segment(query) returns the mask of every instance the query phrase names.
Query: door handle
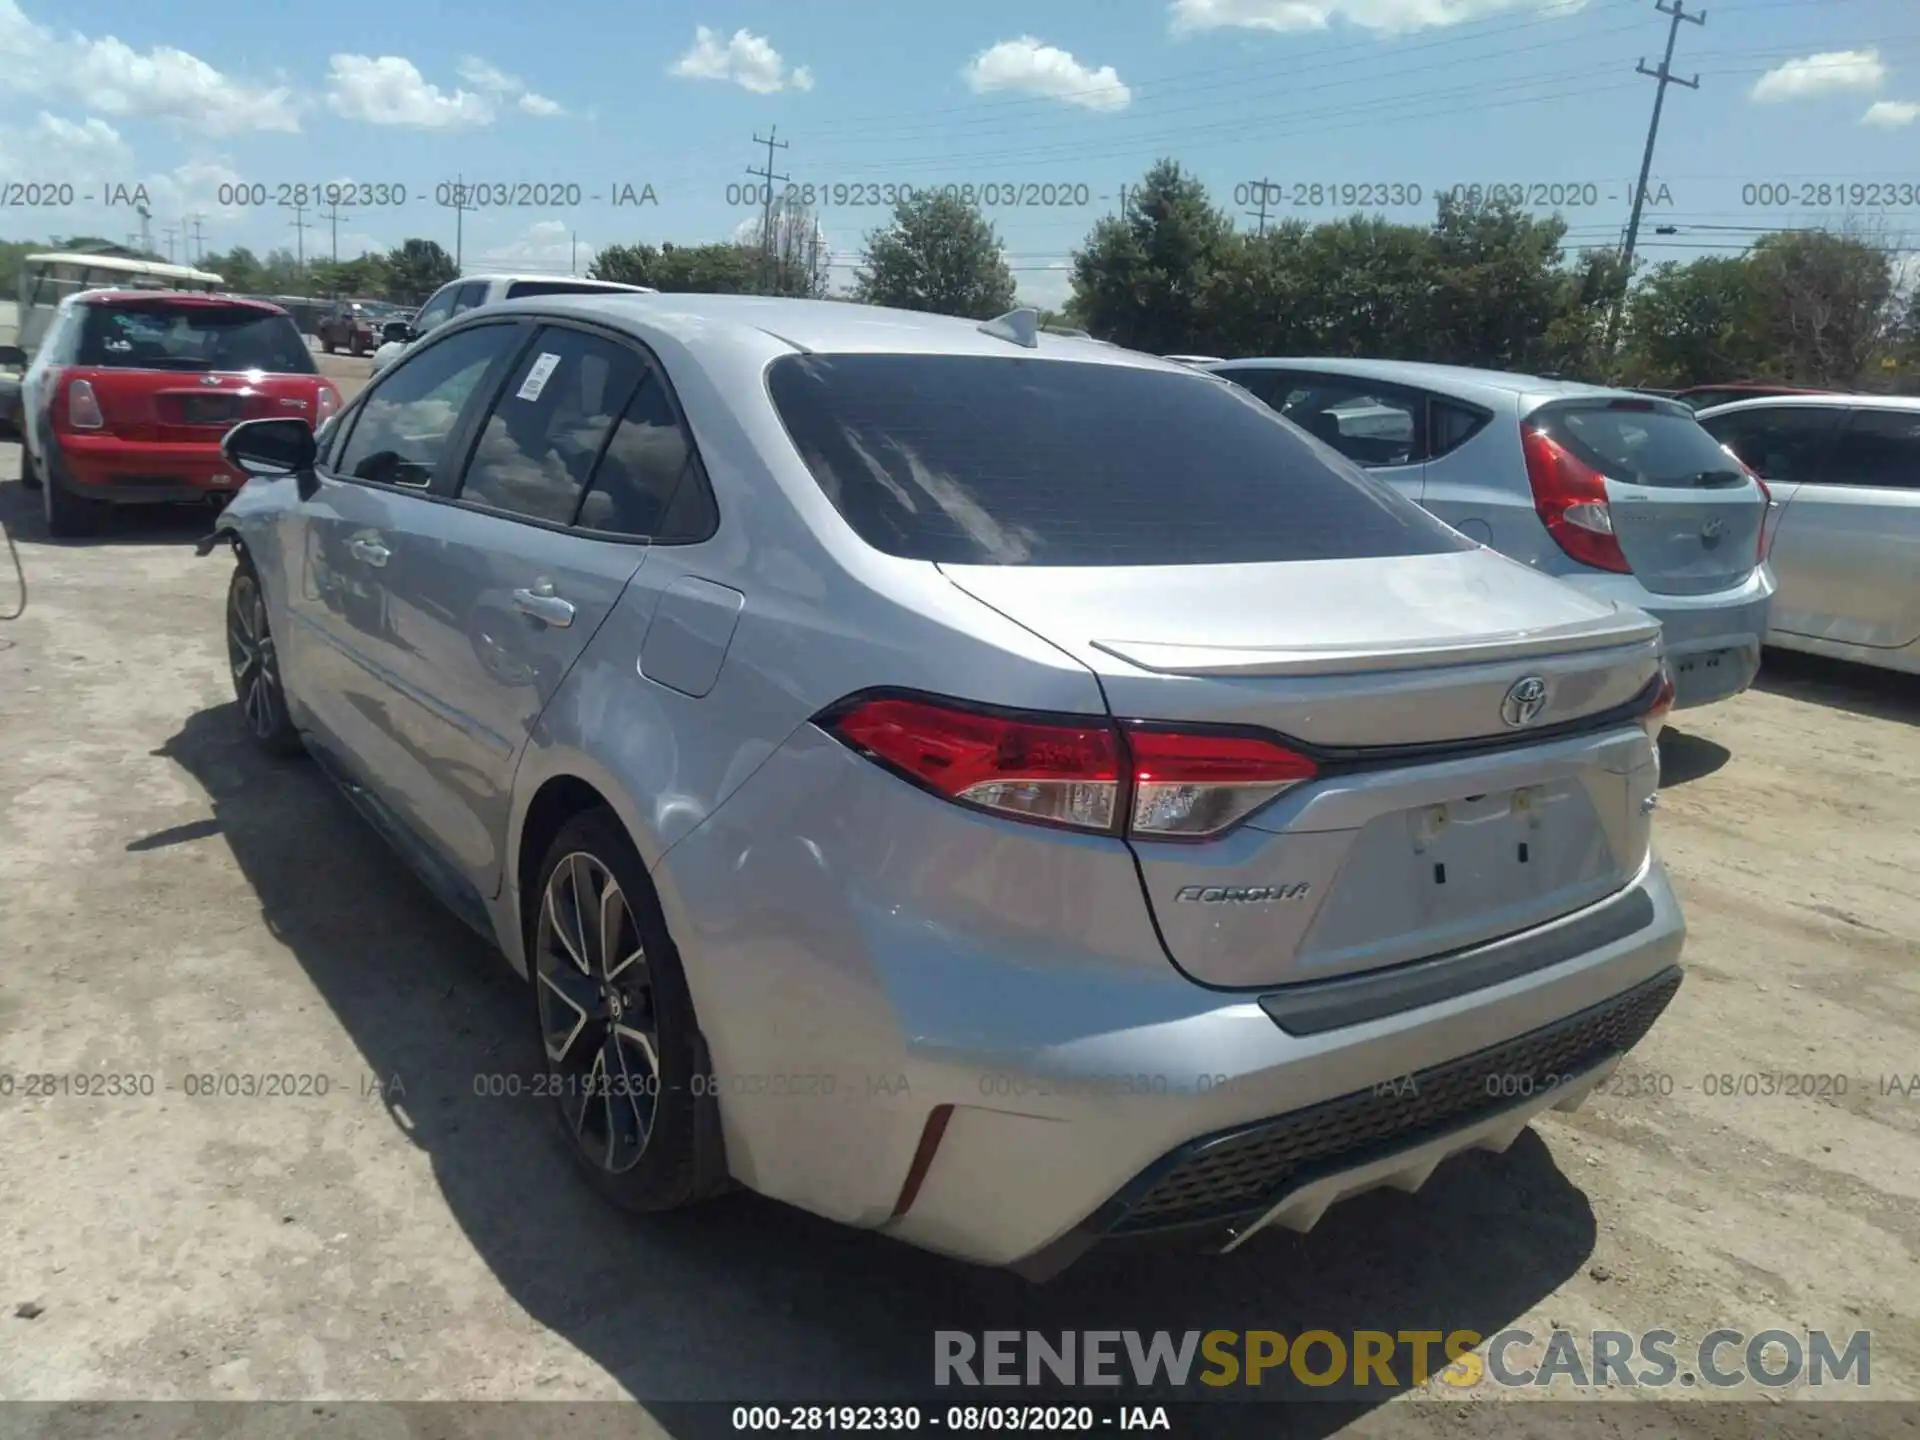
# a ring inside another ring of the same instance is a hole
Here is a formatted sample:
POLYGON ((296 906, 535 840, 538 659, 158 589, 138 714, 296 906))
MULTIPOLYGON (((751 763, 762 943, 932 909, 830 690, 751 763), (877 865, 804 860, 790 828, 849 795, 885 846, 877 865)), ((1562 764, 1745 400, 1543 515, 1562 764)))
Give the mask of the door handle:
POLYGON ((349 543, 349 550, 356 558, 369 565, 382 568, 390 557, 390 550, 376 541, 361 539, 355 539, 349 543))
POLYGON ((513 603, 517 610, 551 627, 565 628, 571 625, 575 616, 575 607, 569 602, 555 595, 551 581, 541 580, 529 588, 516 589, 513 593, 513 603))

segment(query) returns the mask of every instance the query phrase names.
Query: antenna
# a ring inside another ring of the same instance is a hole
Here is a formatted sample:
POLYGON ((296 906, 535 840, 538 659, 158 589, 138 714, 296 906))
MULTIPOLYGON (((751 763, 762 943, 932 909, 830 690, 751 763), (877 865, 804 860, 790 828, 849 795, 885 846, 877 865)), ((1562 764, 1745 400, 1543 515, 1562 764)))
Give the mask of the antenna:
POLYGON ((1040 316, 1038 310, 1033 308, 1019 308, 976 327, 983 333, 995 338, 1006 340, 1029 349, 1037 348, 1040 316))

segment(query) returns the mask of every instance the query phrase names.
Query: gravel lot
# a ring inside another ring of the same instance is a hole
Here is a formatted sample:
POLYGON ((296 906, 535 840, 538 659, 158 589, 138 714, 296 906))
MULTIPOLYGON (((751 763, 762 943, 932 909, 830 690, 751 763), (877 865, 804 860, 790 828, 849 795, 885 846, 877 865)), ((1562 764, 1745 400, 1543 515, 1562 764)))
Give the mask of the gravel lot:
MULTIPOLYGON (((1154 1252, 1095 1257, 1048 1288, 963 1268, 744 1195, 651 1223, 617 1217, 574 1181, 537 1101, 476 1096, 474 1075, 531 1072, 535 1053, 525 992, 492 953, 433 903, 308 765, 255 759, 236 721, 220 636, 228 560, 192 556, 205 515, 130 515, 101 540, 50 543, 4 445, 0 499, 31 588, 25 617, 0 627, 0 1073, 109 1071, 157 1077, 152 1096, 0 1098, 0 1399, 792 1398, 834 1389, 877 1396, 925 1384, 934 1328, 1333 1329, 1669 1328, 1695 1340, 1716 1327, 1872 1330, 1875 1395, 1920 1400, 1920 684, 1863 670, 1773 656, 1757 690, 1669 730, 1659 838, 1688 910, 1690 981, 1625 1072, 1648 1080, 1542 1123, 1507 1154, 1453 1162, 1417 1197, 1374 1194, 1335 1210, 1312 1237, 1266 1237, 1229 1261, 1154 1252), (329 1094, 267 1099, 187 1097, 187 1075, 270 1072, 327 1077, 329 1094), (1842 1074, 1846 1094, 1724 1096, 1708 1075, 1842 1074)), ((1384 1433, 1408 1407, 1370 1413, 1317 1405, 1308 1429, 1384 1433)), ((1754 1411, 1692 1406, 1688 1430, 1738 1434, 1754 1411)), ((329 373, 363 377, 367 363, 337 358, 329 373)), ((0 572, 0 613, 17 593, 0 572)))

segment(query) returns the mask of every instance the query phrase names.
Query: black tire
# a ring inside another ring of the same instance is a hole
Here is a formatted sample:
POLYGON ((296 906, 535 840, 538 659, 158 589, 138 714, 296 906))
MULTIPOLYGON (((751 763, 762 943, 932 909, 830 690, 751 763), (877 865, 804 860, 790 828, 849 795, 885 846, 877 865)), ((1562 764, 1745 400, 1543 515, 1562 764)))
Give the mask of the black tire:
POLYGON ((240 702, 243 725, 255 746, 272 757, 283 758, 300 755, 305 750, 289 714, 263 592, 256 569, 244 553, 239 556, 230 582, 226 613, 227 645, 236 698, 240 702))
POLYGON ((337 348, 334 342, 323 333, 320 337, 324 353, 331 355, 337 353, 337 348))
POLYGON ((74 538, 94 534, 105 525, 111 508, 110 504, 75 494, 62 483, 56 470, 50 469, 39 472, 44 521, 49 535, 61 538, 74 538))
POLYGON ((20 445, 20 482, 25 490, 38 491, 44 483, 35 460, 23 439, 20 445))
POLYGON ((717 1096, 685 977, 651 884, 624 827, 610 810, 599 808, 576 815, 563 826, 543 857, 527 905, 526 935, 534 1013, 554 1108, 568 1150, 597 1192, 624 1209, 645 1214, 680 1208, 728 1187, 717 1096), (589 907, 595 912, 585 927, 578 918, 589 907))
POLYGON ((362 357, 367 353, 366 346, 356 333, 349 342, 349 354, 356 358, 362 357))

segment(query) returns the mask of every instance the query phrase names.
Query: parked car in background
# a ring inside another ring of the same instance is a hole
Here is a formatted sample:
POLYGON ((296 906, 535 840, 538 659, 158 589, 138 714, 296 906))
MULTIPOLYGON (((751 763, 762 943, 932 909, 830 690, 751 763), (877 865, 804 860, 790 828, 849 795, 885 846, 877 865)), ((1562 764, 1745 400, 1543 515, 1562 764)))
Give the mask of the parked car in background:
POLYGON ((1767 487, 1728 456, 1682 403, 1643 394, 1523 375, 1408 362, 1322 359, 1252 359, 1210 366, 1209 371, 1246 388, 1301 427, 1471 538, 1607 601, 1644 610, 1661 620, 1682 708, 1720 701, 1749 687, 1759 667, 1774 579, 1765 562, 1767 487))
POLYGON ((637 1211, 678 1207, 738 1180, 822 1216, 1043 1278, 1100 1239, 1181 1230, 1229 1250, 1268 1223, 1304 1231, 1339 1197, 1382 1184, 1413 1191, 1450 1154, 1507 1147, 1548 1105, 1576 1106, 1655 1022, 1680 983, 1681 911, 1650 843, 1659 724, 1673 693, 1654 622, 1473 544, 1226 383, 1151 355, 1040 333, 1032 310, 987 323, 819 300, 594 293, 509 302, 448 321, 368 386, 319 442, 302 426, 262 421, 230 432, 228 455, 256 476, 217 522, 237 553, 223 627, 248 733, 272 753, 309 749, 425 878, 527 974, 562 1142, 602 1194, 637 1211))
POLYGON ((1690 387, 1673 392, 1673 397, 1697 411, 1745 399, 1818 394, 1826 392, 1757 382, 1735 382, 1731 383, 1690 387))
POLYGON ((294 418, 311 429, 324 423, 340 406, 340 392, 318 372, 312 353, 291 318, 277 306, 227 295, 143 290, 95 290, 62 300, 22 383, 22 484, 40 491, 49 532, 65 536, 88 533, 115 505, 225 500, 245 479, 222 455, 221 437, 240 420, 294 418))
POLYGON ((1779 508, 1770 557, 1779 588, 1771 610, 1768 644, 1901 671, 1920 672, 1920 398, 1824 394, 1743 401, 1701 412, 1700 424, 1765 479, 1779 508))
POLYGON ((330 354, 344 350, 355 356, 371 353, 382 343, 382 331, 387 323, 409 320, 412 313, 402 307, 384 302, 365 300, 344 300, 336 303, 324 311, 316 324, 315 332, 325 351, 330 354))
POLYGON ((546 275, 492 275, 451 281, 434 293, 415 315, 390 321, 383 327, 382 342, 374 352, 373 369, 376 374, 445 321, 467 311, 507 300, 571 293, 658 293, 650 287, 546 275))
POLYGON ((1163 357, 1171 361, 1192 366, 1201 366, 1222 363, 1222 357, 1199 355, 1180 355, 1176 354, 1163 357))

